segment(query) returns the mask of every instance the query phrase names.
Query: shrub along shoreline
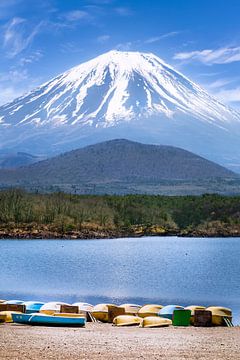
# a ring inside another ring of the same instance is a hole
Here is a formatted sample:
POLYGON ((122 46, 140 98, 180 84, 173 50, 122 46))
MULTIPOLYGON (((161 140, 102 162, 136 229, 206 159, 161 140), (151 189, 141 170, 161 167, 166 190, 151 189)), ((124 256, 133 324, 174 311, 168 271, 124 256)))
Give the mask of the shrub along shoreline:
POLYGON ((0 191, 0 238, 47 239, 55 238, 76 239, 86 239, 151 236, 168 236, 217 237, 240 236, 240 196, 223 196, 215 194, 207 194, 200 196, 179 196, 127 195, 123 196, 101 195, 76 195, 61 193, 44 194, 30 193, 17 189, 0 191))

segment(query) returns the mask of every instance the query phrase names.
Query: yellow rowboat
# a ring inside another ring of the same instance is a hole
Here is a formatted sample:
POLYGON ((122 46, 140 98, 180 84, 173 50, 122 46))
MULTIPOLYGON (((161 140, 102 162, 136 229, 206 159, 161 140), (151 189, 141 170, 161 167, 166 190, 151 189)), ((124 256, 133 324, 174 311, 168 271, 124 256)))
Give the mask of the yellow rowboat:
POLYGON ((232 321, 232 313, 231 309, 223 307, 209 307, 205 309, 212 312, 212 325, 217 326, 223 326, 225 325, 224 318, 226 318, 232 321))
POLYGON ((49 302, 47 303, 46 303, 41 307, 39 312, 42 313, 49 315, 52 315, 57 312, 60 312, 61 305, 71 305, 66 303, 60 302, 49 302))
POLYGON ((102 303, 104 304, 99 304, 93 307, 91 313, 96 320, 103 322, 108 322, 108 305, 112 305, 113 307, 113 304, 108 304, 102 303))
POLYGON ((162 318, 158 316, 147 316, 149 317, 144 317, 142 322, 141 326, 145 328, 160 327, 164 327, 172 325, 172 320, 166 318, 162 318))
POLYGON ((142 306, 137 304, 123 304, 121 305, 120 306, 120 307, 125 309, 125 314, 128 315, 137 315, 138 313, 138 312, 142 306))
POLYGON ((57 313, 59 312, 52 314, 52 316, 62 317, 73 318, 80 318, 78 317, 82 318, 86 316, 85 315, 80 313, 77 314, 73 313, 57 313))
POLYGON ((158 316, 158 312, 164 307, 162 305, 152 304, 147 304, 140 308, 138 312, 138 316, 142 317, 143 318, 150 316, 158 316))
POLYGON ((88 303, 78 302, 76 302, 71 305, 73 306, 78 306, 79 311, 82 312, 80 311, 91 312, 93 310, 94 306, 88 303))
POLYGON ((5 321, 6 323, 10 323, 13 322, 12 315, 13 314, 21 314, 21 312, 9 311, 1 311, 0 313, 0 317, 3 316, 5 317, 5 321))
POLYGON ((140 325, 143 320, 143 319, 137 316, 131 315, 120 315, 113 319, 113 324, 117 326, 135 326, 140 325))
POLYGON ((186 310, 191 310, 191 315, 190 322, 193 326, 194 323, 194 320, 195 310, 203 310, 207 309, 203 306, 195 305, 191 305, 184 308, 186 310))
POLYGON ((7 317, 8 316, 4 314, 0 314, 0 324, 5 322, 7 317))

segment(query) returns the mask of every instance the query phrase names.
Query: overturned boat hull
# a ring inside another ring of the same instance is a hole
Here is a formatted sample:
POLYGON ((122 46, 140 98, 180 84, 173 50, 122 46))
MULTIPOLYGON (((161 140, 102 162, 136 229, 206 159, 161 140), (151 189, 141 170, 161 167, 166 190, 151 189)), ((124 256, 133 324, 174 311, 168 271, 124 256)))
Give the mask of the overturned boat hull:
POLYGON ((84 327, 86 321, 85 317, 74 316, 54 316, 42 314, 13 314, 12 318, 14 323, 33 325, 44 326, 57 326, 64 327, 62 326, 71 327, 84 327))
POLYGON ((154 304, 147 304, 149 305, 145 305, 139 309, 138 313, 138 317, 139 316, 143 318, 151 316, 158 316, 159 311, 164 307, 162 305, 154 304))
POLYGON ((39 312, 43 314, 52 315, 57 312, 61 312, 60 311, 62 305, 66 305, 69 306, 70 304, 62 302, 47 302, 49 303, 45 303, 40 309, 39 312))
POLYGON ((4 323, 6 320, 7 316, 4 314, 0 314, 0 323, 4 323))
POLYGON ((120 315, 113 319, 113 324, 117 326, 139 326, 142 322, 142 318, 138 317, 139 316, 129 315, 120 315))
POLYGON ((128 315, 137 315, 139 310, 141 309, 141 305, 135 304, 131 304, 125 303, 127 304, 121 304, 120 307, 125 309, 125 314, 128 315))
POLYGON ((166 318, 162 318, 157 316, 147 316, 149 317, 144 317, 142 323, 142 327, 146 328, 161 327, 166 327, 172 325, 172 320, 166 318))
POLYGON ((103 322, 108 322, 108 305, 115 306, 112 304, 108 304, 102 303, 104 304, 99 304, 94 306, 91 312, 92 316, 97 320, 103 322))
POLYGON ((212 325, 215 326, 226 326, 224 319, 226 319, 230 320, 231 323, 232 319, 232 313, 231 309, 223 307, 209 307, 205 309, 212 312, 212 325))
POLYGON ((7 323, 11 323, 13 322, 13 318, 12 318, 14 314, 23 314, 19 312, 9 311, 1 311, 0 314, 0 316, 4 316, 5 318, 5 322, 7 323))
POLYGON ((28 301, 26 302, 25 302, 22 304, 26 306, 26 313, 35 313, 39 312, 41 308, 42 308, 45 303, 42 302, 28 301))

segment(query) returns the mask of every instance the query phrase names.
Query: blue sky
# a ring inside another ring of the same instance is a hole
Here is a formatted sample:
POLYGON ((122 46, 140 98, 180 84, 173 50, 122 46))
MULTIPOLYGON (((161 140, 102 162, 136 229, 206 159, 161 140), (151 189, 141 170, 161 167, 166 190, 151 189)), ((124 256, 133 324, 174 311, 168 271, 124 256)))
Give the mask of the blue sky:
POLYGON ((240 0, 128 0, 44 0, 39 1, 27 0, 0 0, 0 34, 1 38, 0 47, 0 105, 28 91, 69 68, 112 49, 152 52, 159 56, 226 103, 240 110, 240 0))

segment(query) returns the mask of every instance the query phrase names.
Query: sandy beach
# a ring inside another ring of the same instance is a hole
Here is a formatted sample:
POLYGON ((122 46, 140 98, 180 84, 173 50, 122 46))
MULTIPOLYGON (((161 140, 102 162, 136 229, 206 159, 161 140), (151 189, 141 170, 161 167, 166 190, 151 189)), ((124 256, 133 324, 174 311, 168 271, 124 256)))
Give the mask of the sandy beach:
POLYGON ((122 328, 113 327, 111 324, 88 323, 86 328, 65 328, 35 327, 13 324, 5 324, 0 326, 0 359, 37 359, 94 359, 158 359, 205 359, 209 360, 230 359, 240 359, 240 327, 230 328, 196 328, 192 327, 184 328, 176 327, 152 329, 146 329, 134 327, 122 328))

